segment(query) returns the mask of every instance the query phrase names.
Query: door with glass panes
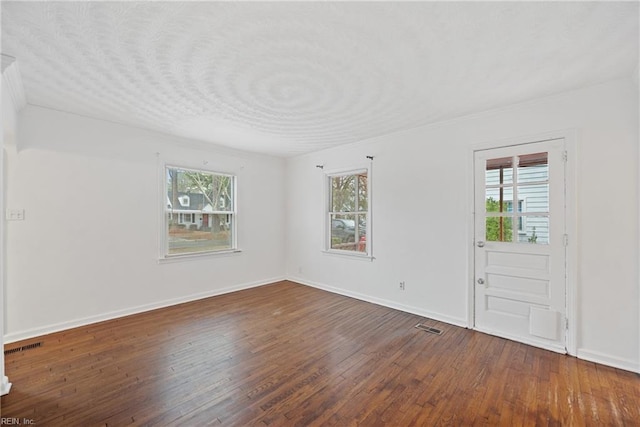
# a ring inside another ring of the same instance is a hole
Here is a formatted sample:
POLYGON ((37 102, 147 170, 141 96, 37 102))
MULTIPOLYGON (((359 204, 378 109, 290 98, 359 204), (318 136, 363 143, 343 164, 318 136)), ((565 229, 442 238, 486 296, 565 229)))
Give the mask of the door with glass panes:
POLYGON ((475 296, 475 328, 481 331, 559 352, 566 352, 565 172, 566 153, 564 139, 554 140, 479 151, 474 153, 475 201, 475 296))

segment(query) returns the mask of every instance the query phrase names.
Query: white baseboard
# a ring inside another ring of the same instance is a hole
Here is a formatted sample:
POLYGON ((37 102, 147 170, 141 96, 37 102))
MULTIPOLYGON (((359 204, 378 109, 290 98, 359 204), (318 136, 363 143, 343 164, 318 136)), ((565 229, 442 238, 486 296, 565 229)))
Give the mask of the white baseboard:
POLYGON ((0 384, 0 396, 3 395, 8 394, 11 388, 12 384, 12 383, 9 382, 8 377, 4 376, 3 376, 1 381, 0 384))
POLYGON ((291 281, 330 292, 354 298, 360 300, 395 309, 424 317, 450 324, 466 328, 468 327, 467 320, 450 316, 416 307, 398 303, 396 302, 342 289, 320 283, 314 282, 297 277, 291 276, 286 279, 291 281))
POLYGON ((581 359, 629 371, 640 374, 640 366, 638 362, 633 360, 620 358, 592 350, 578 348, 577 357, 581 359))
MULTIPOLYGON (((338 288, 324 284, 310 281, 297 277, 277 277, 261 281, 252 282, 215 290, 186 296, 130 308, 110 312, 37 328, 11 333, 4 336, 4 344, 10 343, 95 323, 175 305, 251 288, 262 286, 284 280, 288 280, 319 289, 406 312, 450 324, 466 328, 468 327, 466 319, 449 316, 412 306, 401 304, 396 302, 338 288)), ((640 365, 637 360, 625 359, 586 349, 578 349, 577 358, 633 372, 640 374, 640 365)), ((0 395, 8 394, 11 384, 5 375, 0 382, 0 395)))
POLYGON ((184 303, 251 288, 262 286, 280 281, 285 280, 284 276, 264 280, 242 284, 172 299, 114 311, 46 326, 27 330, 9 333, 4 336, 4 344, 10 343, 78 327, 135 314, 184 303))
MULTIPOLYGON (((349 291, 324 284, 311 281, 294 276, 290 276, 286 279, 294 282, 365 301, 414 314, 457 326, 468 328, 466 319, 462 319, 453 317, 411 306, 409 306, 391 301, 349 291)), ((640 367, 637 361, 619 358, 609 355, 584 349, 578 349, 577 358, 633 372, 640 373, 640 367)), ((564 353, 564 351, 552 348, 547 349, 556 352, 564 353)), ((491 333, 479 330, 477 332, 491 333)), ((539 345, 532 343, 530 344, 540 347, 539 345)))

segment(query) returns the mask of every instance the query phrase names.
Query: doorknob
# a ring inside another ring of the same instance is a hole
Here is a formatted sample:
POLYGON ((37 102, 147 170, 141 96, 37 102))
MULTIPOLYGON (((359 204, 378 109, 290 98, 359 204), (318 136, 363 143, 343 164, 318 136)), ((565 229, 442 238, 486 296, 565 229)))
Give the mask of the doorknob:
POLYGON ((477 244, 477 247, 481 248, 485 246, 485 242, 483 241, 479 241, 475 244, 477 244))
POLYGON ((484 279, 480 278, 478 278, 477 281, 477 283, 482 285, 483 283, 484 285, 484 279))

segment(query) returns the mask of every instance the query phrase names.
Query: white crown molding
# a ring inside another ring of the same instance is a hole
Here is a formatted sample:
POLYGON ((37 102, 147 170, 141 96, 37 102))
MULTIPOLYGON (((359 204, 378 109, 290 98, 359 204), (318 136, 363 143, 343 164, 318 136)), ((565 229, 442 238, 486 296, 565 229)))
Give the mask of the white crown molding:
POLYGON ((17 59, 5 54, 1 54, 2 64, 2 89, 9 92, 16 113, 20 111, 27 104, 25 91, 18 65, 17 59))

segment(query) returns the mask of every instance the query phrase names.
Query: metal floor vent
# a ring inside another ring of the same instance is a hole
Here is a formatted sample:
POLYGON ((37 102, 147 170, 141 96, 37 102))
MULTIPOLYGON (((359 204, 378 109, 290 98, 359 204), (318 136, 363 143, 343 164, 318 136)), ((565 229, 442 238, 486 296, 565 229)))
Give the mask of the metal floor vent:
POLYGON ((421 324, 418 324, 414 327, 423 331, 438 335, 442 335, 443 331, 439 329, 421 324))
POLYGON ((4 351, 4 355, 7 355, 23 351, 41 347, 42 346, 42 342, 38 342, 20 347, 18 347, 4 351))

